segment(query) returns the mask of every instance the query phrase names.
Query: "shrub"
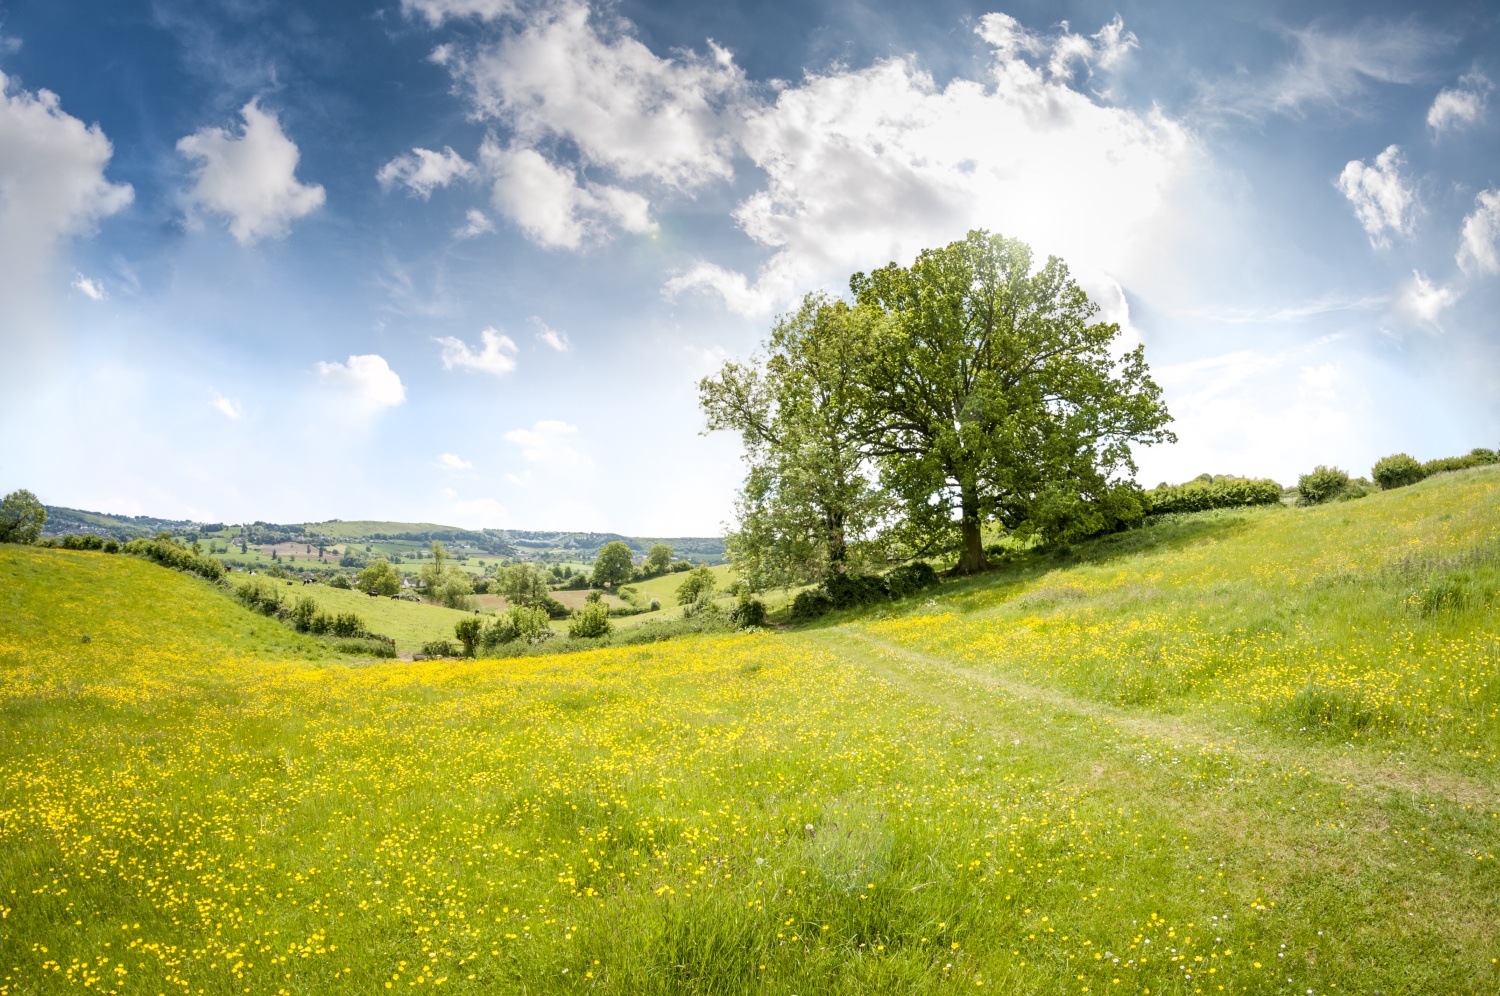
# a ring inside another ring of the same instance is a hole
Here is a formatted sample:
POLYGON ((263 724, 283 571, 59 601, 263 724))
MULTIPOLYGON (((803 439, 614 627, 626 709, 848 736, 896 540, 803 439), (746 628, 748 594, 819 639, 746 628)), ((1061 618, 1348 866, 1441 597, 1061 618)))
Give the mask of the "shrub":
POLYGON ((1372 477, 1382 489, 1388 490, 1411 485, 1423 479, 1427 474, 1422 465, 1406 453, 1398 453, 1383 458, 1376 462, 1372 470, 1372 477))
POLYGON ((105 539, 102 547, 102 551, 109 554, 115 554, 120 552, 121 548, 119 541, 113 538, 105 539))
POLYGON ((764 625, 767 612, 763 602, 753 597, 748 590, 742 588, 740 592, 737 606, 730 612, 730 618, 733 623, 740 628, 764 625))
POLYGON ((102 537, 90 534, 83 534, 79 535, 66 535, 58 538, 56 545, 61 548, 71 550, 79 550, 98 551, 104 549, 104 541, 102 537))
POLYGON ((487 652, 506 644, 520 640, 530 643, 540 642, 552 636, 552 630, 548 624, 549 616, 546 610, 538 606, 514 606, 507 612, 496 617, 480 636, 480 645, 487 652))
POLYGON ((656 611, 661 608, 661 604, 660 600, 656 598, 652 598, 649 603, 648 611, 656 611))
POLYGON ((282 605, 283 597, 281 587, 262 577, 247 576, 236 580, 232 590, 233 595, 245 606, 268 616, 275 615, 282 605))
POLYGON ((1197 479, 1178 486, 1161 485, 1144 494, 1148 504, 1148 514, 1164 514, 1206 511, 1212 509, 1275 504, 1280 502, 1282 490, 1277 482, 1267 479, 1249 479, 1203 475, 1197 479))
POLYGON ((1349 486, 1350 480, 1346 472, 1338 468, 1319 465, 1310 473, 1301 475, 1298 482, 1299 502, 1305 505, 1322 504, 1340 496, 1349 486))
POLYGON ((293 629, 298 632, 305 633, 311 631, 313 621, 319 612, 315 601, 308 596, 298 596, 290 611, 289 621, 293 629))
POLYGON ((374 637, 374 634, 368 634, 363 621, 360 616, 352 612, 339 613, 333 620, 330 629, 335 636, 347 638, 363 636, 374 637))
POLYGON ((373 591, 382 596, 396 595, 400 590, 401 575, 385 558, 379 558, 359 573, 355 582, 359 590, 368 592, 373 591))
POLYGON ((455 623, 455 635, 462 644, 465 656, 473 657, 481 638, 483 627, 483 621, 477 616, 470 616, 455 623))
POLYGON ((683 606, 682 618, 686 619, 699 618, 723 618, 725 614, 722 609, 714 600, 712 590, 701 593, 697 600, 683 606))
POLYGON ((883 580, 879 576, 840 572, 829 573, 824 581, 823 588, 833 608, 840 609, 850 608, 880 600, 887 594, 883 580))
POLYGON ((122 548, 125 553, 151 560, 159 564, 195 574, 212 581, 220 581, 226 572, 223 564, 216 560, 200 555, 168 538, 147 539, 141 538, 128 543, 122 548))
POLYGON ((598 601, 585 605, 570 621, 568 629, 569 637, 574 639, 583 638, 596 638, 606 636, 611 632, 612 626, 609 620, 607 607, 598 601))
POLYGON ((348 590, 352 587, 347 576, 342 574, 334 574, 328 583, 330 587, 343 590, 348 590))
POLYGON ((711 595, 715 589, 716 583, 711 570, 706 565, 689 570, 676 592, 678 604, 686 606, 696 602, 705 594, 711 595))
POLYGON ((421 653, 430 657, 448 657, 457 656, 458 652, 450 640, 443 639, 423 643, 421 653))
POLYGON ((833 608, 831 601, 825 593, 817 589, 809 589, 798 593, 793 601, 791 611, 791 619, 795 622, 807 622, 821 617, 833 608))
POLYGON ((895 568, 885 576, 885 585, 891 598, 904 598, 938 584, 938 579, 935 570, 925 562, 918 561, 895 568))

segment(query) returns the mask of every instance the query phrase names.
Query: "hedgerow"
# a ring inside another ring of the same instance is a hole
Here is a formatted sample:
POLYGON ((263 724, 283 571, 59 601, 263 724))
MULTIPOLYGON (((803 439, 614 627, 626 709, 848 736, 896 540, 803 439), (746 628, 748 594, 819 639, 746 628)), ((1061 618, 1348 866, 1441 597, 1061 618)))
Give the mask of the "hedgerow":
POLYGON ((1222 476, 1216 478, 1205 474, 1202 478, 1179 485, 1163 485, 1144 493, 1149 502, 1148 514, 1164 514, 1207 511, 1213 509, 1275 504, 1281 502, 1282 488, 1277 482, 1267 479, 1251 479, 1222 476))

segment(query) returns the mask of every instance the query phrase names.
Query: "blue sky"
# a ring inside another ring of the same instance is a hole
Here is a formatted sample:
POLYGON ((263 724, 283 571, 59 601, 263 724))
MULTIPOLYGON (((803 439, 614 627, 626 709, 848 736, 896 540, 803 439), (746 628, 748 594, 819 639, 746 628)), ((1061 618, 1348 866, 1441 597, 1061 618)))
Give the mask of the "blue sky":
POLYGON ((1422 459, 1500 444, 1500 57, 1500 14, 1491 4, 670 3, 497 0, 38 2, 0 4, 0 433, 0 490, 28 486, 51 504, 223 521, 380 518, 669 535, 716 533, 729 516, 740 473, 735 439, 701 436, 695 382, 726 358, 746 356, 795 297, 986 226, 1062 256, 1130 342, 1144 342, 1181 442, 1139 452, 1143 484, 1212 472, 1294 477, 1321 462, 1364 473, 1376 457, 1403 449, 1422 459))

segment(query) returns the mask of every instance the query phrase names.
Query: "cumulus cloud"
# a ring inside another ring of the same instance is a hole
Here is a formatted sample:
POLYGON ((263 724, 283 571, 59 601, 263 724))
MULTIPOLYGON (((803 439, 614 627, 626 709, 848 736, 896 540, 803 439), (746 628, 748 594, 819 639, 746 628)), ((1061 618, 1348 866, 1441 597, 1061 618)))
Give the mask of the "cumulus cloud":
POLYGON ((441 153, 422 148, 416 148, 391 160, 378 171, 377 180, 385 190, 397 184, 405 185, 417 196, 427 200, 435 188, 444 187, 458 179, 472 179, 476 174, 475 167, 448 146, 441 153))
POLYGON ((1315 26, 1286 32, 1295 49, 1291 57, 1264 77, 1239 75, 1207 84, 1199 100, 1209 113, 1236 115, 1257 119, 1272 114, 1302 115, 1310 108, 1337 108, 1365 92, 1371 82, 1409 84, 1421 79, 1422 63, 1438 44, 1438 38, 1412 24, 1387 24, 1368 23, 1348 32, 1331 32, 1315 26))
POLYGON ((399 377, 389 366, 384 358, 376 354, 350 355, 346 363, 317 362, 314 369, 325 381, 346 391, 358 408, 366 412, 372 412, 399 404, 405 400, 405 389, 399 377))
POLYGON ((231 420, 238 421, 243 417, 243 411, 241 405, 236 401, 215 392, 210 406, 231 420))
POLYGON ((481 160, 493 180, 492 203, 500 213, 518 225, 537 243, 548 248, 575 248, 606 233, 611 225, 636 233, 656 231, 657 225, 649 218, 649 202, 642 196, 615 186, 580 181, 574 168, 550 162, 533 148, 506 148, 491 140, 481 147, 481 160))
POLYGON ((302 184, 294 175, 301 155, 295 143, 285 135, 275 114, 262 110, 254 99, 241 109, 243 124, 237 135, 217 127, 207 127, 181 139, 177 144, 178 152, 196 162, 194 187, 185 195, 188 203, 227 218, 229 230, 239 244, 248 246, 262 239, 284 237, 292 222, 317 210, 326 201, 323 186, 302 184))
POLYGON ((1476 209, 1464 218, 1459 249, 1456 259, 1461 268, 1467 273, 1500 274, 1500 190, 1491 189, 1483 191, 1476 196, 1476 209))
POLYGON ((1459 293, 1451 287, 1436 285, 1425 274, 1413 270, 1413 279, 1404 289, 1397 303, 1397 310, 1411 322, 1433 328, 1439 328, 1438 320, 1442 312, 1453 305, 1459 298, 1459 293))
POLYGON ((104 300, 107 295, 101 282, 95 280, 78 273, 70 286, 95 302, 104 300))
POLYGON ((445 452, 439 455, 437 461, 438 465, 444 469, 456 471, 465 471, 473 469, 473 463, 454 454, 445 452))
POLYGON ((442 360, 446 370, 463 369, 499 375, 507 374, 516 368, 515 354, 518 349, 512 339, 490 327, 481 331, 481 348, 476 351, 458 337, 441 337, 434 340, 442 346, 442 360))
POLYGON ((443 494, 448 500, 449 515, 462 525, 472 528, 502 528, 511 524, 511 515, 507 508, 496 499, 485 497, 467 500, 462 499, 449 488, 443 494))
POLYGON ((558 420, 536 421, 530 429, 514 429, 505 434, 505 439, 519 447, 524 458, 535 465, 557 470, 586 470, 592 466, 592 460, 574 446, 573 441, 579 432, 577 426, 558 420))
POLYGON ((437 26, 450 19, 476 18, 482 21, 491 21, 515 13, 517 6, 514 0, 402 0, 402 9, 409 16, 422 16, 432 26, 437 26))
POLYGON ((1380 249, 1390 245, 1389 233, 1400 235, 1410 234, 1415 203, 1414 191, 1400 173, 1405 161, 1397 145, 1391 145, 1376 157, 1372 167, 1359 160, 1350 161, 1337 179, 1336 185, 1353 206, 1356 217, 1369 236, 1372 246, 1380 249))
POLYGON ((1476 72, 1461 77, 1458 87, 1441 89, 1427 113, 1427 125, 1437 134, 1476 125, 1482 118, 1486 107, 1488 96, 1493 86, 1486 76, 1476 72))
MULTIPOLYGON (((99 221, 124 209, 134 200, 131 185, 111 183, 104 175, 113 150, 103 131, 64 112, 58 95, 46 90, 31 92, 17 88, 0 72, 0 327, 0 340, 8 339, 24 326, 34 327, 48 306, 43 289, 51 285, 58 251, 69 238, 90 234, 99 221)), ((79 285, 81 274, 73 286, 86 294, 90 293, 79 285)), ((103 293, 99 284, 89 280, 89 285, 103 293)))
POLYGON ((539 341, 558 352, 566 352, 571 350, 571 342, 566 333, 551 328, 537 316, 532 316, 531 321, 540 329, 535 335, 539 341))
POLYGON ((495 231, 494 224, 484 212, 477 209, 469 209, 466 214, 465 224, 454 230, 454 237, 461 239, 467 239, 495 231))

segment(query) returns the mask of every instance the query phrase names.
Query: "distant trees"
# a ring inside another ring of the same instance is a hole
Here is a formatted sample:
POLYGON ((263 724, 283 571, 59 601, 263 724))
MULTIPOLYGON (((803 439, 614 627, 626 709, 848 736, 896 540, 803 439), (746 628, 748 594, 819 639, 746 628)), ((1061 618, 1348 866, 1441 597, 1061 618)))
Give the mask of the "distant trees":
POLYGON ((1132 445, 1173 440, 1158 386, 1151 380, 1141 348, 1118 352, 1119 325, 1094 320, 1099 310, 1055 256, 1037 267, 1028 245, 977 230, 944 248, 923 251, 910 266, 890 265, 851 277, 852 303, 812 295, 774 327, 763 362, 728 365, 699 385, 709 429, 735 429, 744 436, 749 467, 729 545, 738 570, 754 588, 852 570, 863 555, 952 556, 959 574, 986 568, 982 529, 991 522, 1012 533, 1052 540, 1088 535, 1141 518, 1145 503, 1133 479, 1132 445))
POLYGON ((633 557, 630 549, 624 542, 614 541, 604 545, 598 553, 593 570, 592 579, 594 584, 613 587, 630 580, 633 573, 633 557))
POLYGON ((384 558, 378 558, 357 575, 355 585, 359 590, 367 592, 373 591, 380 595, 389 596, 398 594, 400 590, 401 574, 384 558))
POLYGON ((7 494, 0 502, 0 542, 24 544, 34 543, 39 537, 47 519, 47 510, 33 493, 23 488, 7 494))
POLYGON ((547 576, 535 563, 523 562, 501 570, 491 587, 512 605, 535 605, 550 599, 550 586, 547 580, 547 576))
POLYGON ((449 556, 441 541, 433 540, 431 544, 432 560, 421 567, 419 577, 428 597, 449 608, 467 609, 472 607, 473 588, 464 571, 448 564, 449 556))
POLYGON ((671 546, 664 544, 655 544, 649 549, 643 565, 644 570, 650 574, 662 574, 667 572, 670 568, 674 552, 671 546))

